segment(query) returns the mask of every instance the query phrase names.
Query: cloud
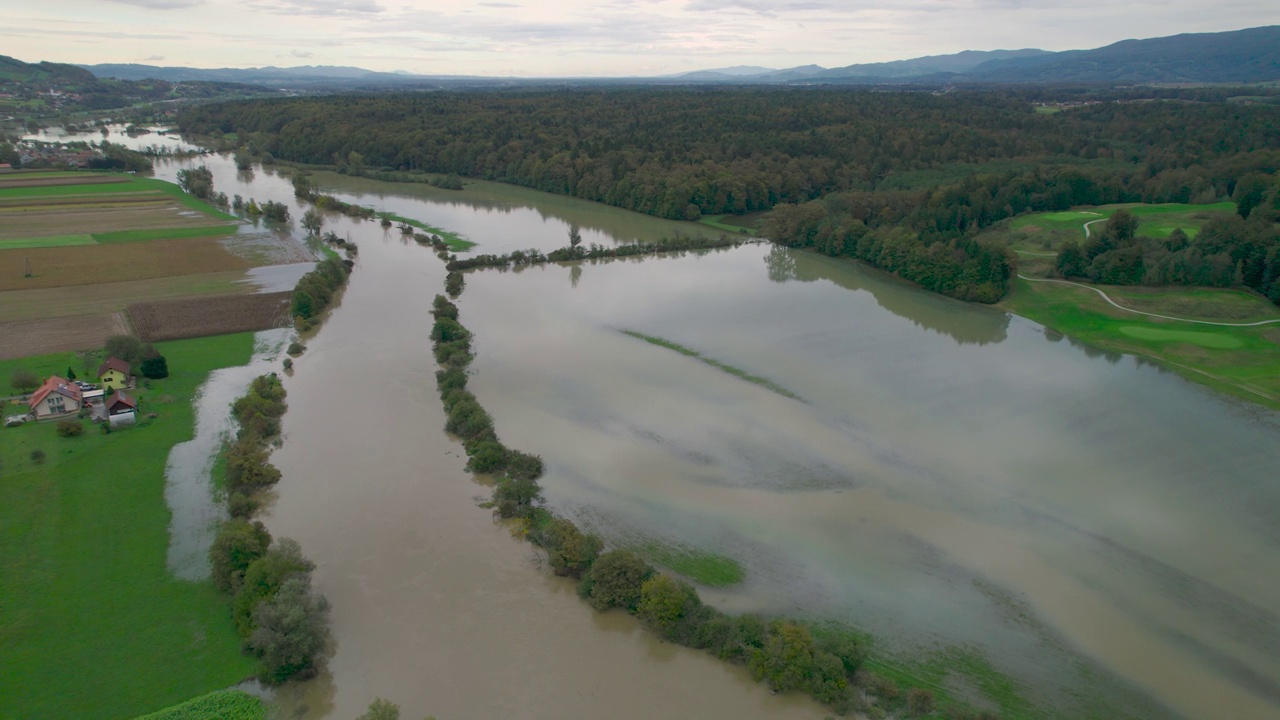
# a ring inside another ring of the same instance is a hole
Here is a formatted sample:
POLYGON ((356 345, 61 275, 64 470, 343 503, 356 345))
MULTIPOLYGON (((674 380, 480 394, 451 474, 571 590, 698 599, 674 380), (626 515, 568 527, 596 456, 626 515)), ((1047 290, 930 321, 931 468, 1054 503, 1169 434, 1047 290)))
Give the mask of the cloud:
POLYGON ((165 10, 189 8, 202 4, 203 0, 111 0, 109 1, 125 4, 156 10, 165 10))
POLYGON ((296 49, 290 51, 290 55, 294 57, 304 59, 313 57, 315 53, 308 51, 304 51, 296 49))
POLYGON ((288 15, 304 15, 320 17, 361 16, 375 15, 384 12, 385 8, 374 0, 271 0, 264 2, 251 2, 250 6, 256 9, 275 14, 288 15))
POLYGON ((165 60, 165 56, 161 55, 157 55, 153 54, 145 58, 143 58, 141 62, 145 63, 150 62, 159 62, 165 60))

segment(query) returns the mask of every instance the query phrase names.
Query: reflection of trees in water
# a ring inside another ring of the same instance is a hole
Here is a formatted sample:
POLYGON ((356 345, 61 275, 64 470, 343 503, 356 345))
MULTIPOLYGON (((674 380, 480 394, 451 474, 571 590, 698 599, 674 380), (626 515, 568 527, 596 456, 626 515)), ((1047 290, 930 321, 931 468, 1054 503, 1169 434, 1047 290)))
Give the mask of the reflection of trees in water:
POLYGON ((572 288, 577 288, 578 286, 583 272, 581 263, 577 263, 572 266, 570 270, 570 280, 572 288))
POLYGON ((961 344, 985 344, 1001 342, 1006 338, 1010 314, 954 301, 879 275, 873 270, 865 269, 853 260, 829 258, 810 252, 794 250, 775 244, 765 258, 768 276, 771 281, 781 283, 792 281, 804 282, 829 281, 844 289, 868 291, 879 306, 924 328, 947 335, 961 344))

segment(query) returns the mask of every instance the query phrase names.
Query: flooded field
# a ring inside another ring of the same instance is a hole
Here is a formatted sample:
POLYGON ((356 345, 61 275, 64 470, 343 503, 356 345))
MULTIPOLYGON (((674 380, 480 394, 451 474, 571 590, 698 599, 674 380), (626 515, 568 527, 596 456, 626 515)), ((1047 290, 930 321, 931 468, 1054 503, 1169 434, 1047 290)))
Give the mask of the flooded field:
MULTIPOLYGON (((508 445, 544 456, 549 503, 622 545, 660 540, 734 557, 747 571, 743 584, 703 594, 720 607, 853 621, 903 658, 938 651, 980 653, 1035 703, 1025 716, 1268 718, 1280 714, 1280 577, 1266 569, 1280 566, 1280 486, 1275 481, 1280 421, 1130 358, 1103 355, 1007 314, 934 296, 846 262, 754 244, 730 251, 468 275, 461 319, 477 334, 474 388, 508 445), (784 388, 793 398, 622 331, 664 339, 784 388)), ((276 462, 285 475, 264 518, 274 535, 294 537, 317 563, 316 582, 332 602, 337 645, 329 676, 283 693, 289 718, 354 717, 378 694, 401 704, 409 717, 822 717, 827 712, 797 698, 770 696, 737 669, 655 641, 622 615, 595 615, 475 504, 489 492, 463 472, 462 448, 444 436, 429 347, 430 300, 442 287, 443 267, 430 251, 378 224, 331 216, 325 227, 360 244, 359 266, 341 302, 286 381, 290 405, 276 462)), ((589 242, 626 242, 699 229, 560 198, 483 184, 458 193, 324 175, 320 186, 340 197, 459 232, 488 252, 562 246, 573 223, 589 242)), ((206 158, 221 192, 294 203, 289 179, 267 172, 237 173, 228 158, 206 158)), ((980 695, 960 677, 952 690, 980 695)))

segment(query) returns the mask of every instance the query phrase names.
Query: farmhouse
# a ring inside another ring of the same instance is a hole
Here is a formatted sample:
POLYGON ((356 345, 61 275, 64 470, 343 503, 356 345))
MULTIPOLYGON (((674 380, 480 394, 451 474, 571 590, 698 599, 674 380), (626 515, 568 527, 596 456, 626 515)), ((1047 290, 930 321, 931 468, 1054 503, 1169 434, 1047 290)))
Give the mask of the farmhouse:
POLYGON ((137 401, 123 391, 117 391, 106 404, 109 422, 112 427, 132 424, 136 421, 137 401))
POLYGON ((45 382, 31 397, 29 402, 32 412, 37 419, 42 419, 77 413, 83 404, 82 392, 80 388, 66 379, 51 375, 45 382))
POLYGON ((118 390, 129 386, 130 372, 130 367, 128 363, 114 356, 109 358, 98 368, 98 380, 106 388, 118 390))

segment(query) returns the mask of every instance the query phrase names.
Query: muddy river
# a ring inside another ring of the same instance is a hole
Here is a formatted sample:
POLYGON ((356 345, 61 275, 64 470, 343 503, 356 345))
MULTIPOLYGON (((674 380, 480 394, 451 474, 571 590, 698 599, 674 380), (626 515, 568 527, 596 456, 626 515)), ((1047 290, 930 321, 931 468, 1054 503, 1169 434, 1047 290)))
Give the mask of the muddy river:
MULTIPOLYGON (((871 632, 903 662, 928 652, 979 654, 1011 679, 1030 701, 1028 716, 1280 717, 1280 482, 1280 420, 1129 357, 1103 355, 1008 314, 937 297, 846 262, 758 245, 713 253, 468 275, 460 319, 477 334, 473 386, 507 445, 543 455, 548 502, 618 544, 668 543, 731 556, 747 570, 744 584, 703 594, 722 608, 848 620, 871 632), (623 332, 661 337, 785 387, 794 399, 623 332)), ((475 504, 489 492, 464 472, 461 447, 444 436, 429 344, 430 300, 442 287, 443 267, 431 252, 374 223, 331 217, 326 227, 360 244, 359 266, 341 302, 286 381, 290 405, 276 462, 285 475, 264 518, 274 535, 295 537, 318 566, 315 580, 332 603, 336 650, 327 676, 282 694, 288 717, 353 718, 377 695, 401 704, 407 717, 821 717, 828 713, 800 698, 770 696, 739 669, 653 640, 624 615, 595 615, 475 504)), ((563 246, 571 222, 589 242, 609 243, 712 230, 485 183, 459 193, 325 175, 319 183, 342 197, 457 231, 489 251, 563 246)), ((226 158, 204 158, 222 192, 293 202, 289 181, 265 170, 238 174, 226 158)), ((965 678, 951 679, 950 690, 978 695, 965 678)))

